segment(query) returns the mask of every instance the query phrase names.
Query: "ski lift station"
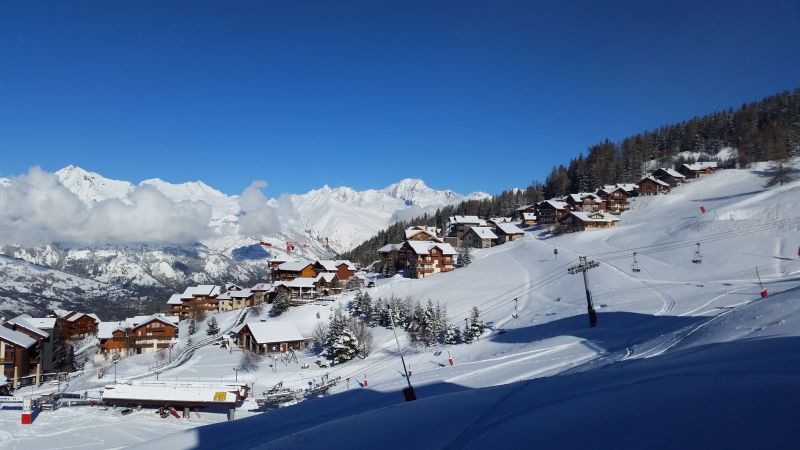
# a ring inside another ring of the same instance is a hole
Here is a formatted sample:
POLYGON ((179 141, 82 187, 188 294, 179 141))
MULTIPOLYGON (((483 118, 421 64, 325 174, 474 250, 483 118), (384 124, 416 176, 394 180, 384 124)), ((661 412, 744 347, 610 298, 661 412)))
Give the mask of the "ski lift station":
POLYGON ((233 411, 248 397, 248 384, 235 384, 200 382, 139 381, 132 381, 123 383, 107 385, 103 392, 102 399, 104 403, 116 406, 122 406, 184 408, 184 417, 188 417, 189 408, 201 408, 212 407, 228 409, 228 420, 233 420, 233 411))

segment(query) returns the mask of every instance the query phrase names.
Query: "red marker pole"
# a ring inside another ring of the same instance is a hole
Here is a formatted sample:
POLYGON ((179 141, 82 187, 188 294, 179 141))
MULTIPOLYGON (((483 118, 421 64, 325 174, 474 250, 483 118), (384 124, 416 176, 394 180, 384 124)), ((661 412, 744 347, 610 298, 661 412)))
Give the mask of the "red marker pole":
POLYGON ((454 365, 454 361, 449 351, 448 352, 448 362, 450 366, 452 366, 454 365))
POLYGON ((363 384, 364 387, 368 387, 368 382, 366 373, 365 372, 365 376, 363 384))
POLYGON ((757 276, 761 289, 760 293, 761 297, 761 298, 765 298, 768 296, 768 292, 766 288, 765 289, 762 281, 761 281, 760 277, 757 266, 756 268, 756 272, 757 276))

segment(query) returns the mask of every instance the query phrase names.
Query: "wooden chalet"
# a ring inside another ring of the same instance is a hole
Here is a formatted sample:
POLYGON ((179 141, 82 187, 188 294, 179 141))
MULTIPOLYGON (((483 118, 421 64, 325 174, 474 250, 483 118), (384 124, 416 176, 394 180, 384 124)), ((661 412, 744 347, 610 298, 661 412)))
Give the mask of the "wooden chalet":
POLYGON ((355 275, 356 269, 355 265, 350 260, 319 260, 314 263, 313 268, 316 277, 317 276, 322 273, 336 273, 339 281, 345 283, 355 275))
POLYGON ((606 228, 615 226, 621 220, 614 215, 602 212, 587 212, 573 211, 559 222, 559 232, 565 233, 606 228))
POLYGON ((343 284, 338 277, 337 273, 324 272, 319 274, 316 280, 317 284, 316 288, 319 293, 325 296, 341 293, 343 284))
POLYGON ((147 316, 138 316, 115 322, 102 322, 99 327, 98 336, 101 352, 114 352, 124 354, 135 354, 152 353, 167 348, 174 342, 178 335, 178 318, 174 316, 166 316, 162 314, 147 316))
POLYGON ((494 231, 497 236, 496 244, 500 245, 504 243, 520 239, 524 236, 525 232, 514 224, 510 223, 501 223, 496 226, 494 231))
MULTIPOLYGON (((514 217, 520 222, 524 222, 525 219, 524 214, 533 214, 535 217, 537 207, 534 203, 530 205, 524 205, 519 207, 514 210, 514 217)), ((533 226, 531 225, 524 225, 527 226, 533 226)))
POLYGON ((281 281, 276 283, 276 289, 279 294, 282 291, 286 292, 290 299, 293 305, 300 305, 313 300, 318 296, 318 280, 315 276, 314 278, 299 277, 288 281, 281 281))
POLYGON ((684 183, 686 179, 684 175, 672 169, 664 168, 659 168, 650 175, 654 178, 666 182, 672 188, 680 185, 684 183))
POLYGON ((33 364, 40 363, 42 372, 52 372, 65 355, 65 349, 60 340, 61 334, 57 324, 57 319, 52 317, 40 318, 34 318, 27 314, 22 314, 3 323, 3 326, 25 334, 36 341, 36 349, 37 359, 30 362, 33 364))
POLYGON ((272 303, 275 295, 275 286, 270 283, 258 283, 251 288, 251 290, 254 294, 254 301, 256 305, 263 303, 272 303))
POLYGON ((441 242, 441 230, 435 227, 423 226, 409 226, 405 231, 405 240, 431 241, 436 241, 441 242))
POLYGON ((623 213, 629 209, 629 201, 630 193, 624 188, 620 186, 611 186, 598 189, 596 194, 601 200, 599 211, 606 211, 616 215, 623 213))
POLYGON ((297 278, 313 278, 317 275, 314 269, 314 264, 307 261, 287 261, 277 266, 277 268, 272 271, 272 279, 275 281, 288 281, 297 278))
POLYGON ((405 254, 400 252, 404 244, 400 243, 401 244, 387 244, 377 250, 379 255, 380 254, 382 267, 387 271, 389 275, 394 275, 398 269, 405 268, 407 264, 403 258, 402 262, 400 257, 405 258, 405 254))
POLYGON ((521 214, 520 223, 523 227, 531 227, 537 225, 538 221, 537 217, 535 212, 525 212, 521 214))
POLYGON ((670 192, 670 186, 667 182, 659 180, 649 175, 641 179, 638 183, 637 193, 641 196, 647 196, 665 194, 670 192))
POLYGON ((457 246, 461 246, 464 234, 472 227, 486 227, 486 222, 477 216, 466 216, 457 215, 449 217, 447 227, 447 236, 454 237, 457 246))
POLYGON ((229 290, 228 292, 224 292, 217 296, 216 300, 217 302, 217 312, 225 312, 230 311, 234 309, 233 303, 233 299, 229 290))
POLYGON ((569 214, 569 205, 563 201, 553 200, 547 200, 540 202, 537 206, 537 212, 536 212, 539 224, 554 224, 560 221, 564 217, 569 214))
POLYGON ((94 314, 90 314, 73 311, 56 310, 55 313, 63 341, 75 341, 83 339, 97 332, 97 326, 100 321, 98 317, 94 314))
POLYGON ((303 350, 307 345, 309 340, 302 335, 292 323, 280 321, 272 321, 268 322, 248 322, 237 327, 233 330, 236 336, 236 342, 239 347, 245 350, 260 354, 275 353, 284 353, 290 350, 303 350))
POLYGON ((602 201, 601 197, 594 193, 583 192, 585 193, 570 194, 565 197, 563 201, 568 205, 570 210, 575 211, 591 212, 600 210, 602 206, 602 201))
POLYGON ((676 171, 683 175, 688 179, 694 179, 714 173, 717 169, 718 165, 717 162, 698 162, 691 164, 682 164, 676 171))
POLYGON ((35 369, 39 357, 37 345, 37 341, 21 331, 13 330, 4 326, 0 326, 0 364, 2 364, 4 374, 7 380, 11 381, 14 388, 19 387, 19 378, 29 376, 35 369))
POLYGON ((448 272, 454 270, 454 258, 457 252, 450 244, 426 241, 405 241, 398 252, 398 262, 402 261, 403 266, 398 267, 408 269, 408 275, 412 278, 424 278, 433 274, 441 272, 448 272))
POLYGON ((468 247, 477 248, 488 248, 493 247, 498 239, 498 237, 490 227, 469 227, 463 236, 463 245, 468 247))
POLYGON ((170 315, 178 316, 180 320, 185 320, 191 316, 194 311, 204 314, 218 311, 219 307, 217 298, 221 292, 220 286, 212 285, 200 285, 186 288, 183 294, 173 294, 167 302, 170 315))

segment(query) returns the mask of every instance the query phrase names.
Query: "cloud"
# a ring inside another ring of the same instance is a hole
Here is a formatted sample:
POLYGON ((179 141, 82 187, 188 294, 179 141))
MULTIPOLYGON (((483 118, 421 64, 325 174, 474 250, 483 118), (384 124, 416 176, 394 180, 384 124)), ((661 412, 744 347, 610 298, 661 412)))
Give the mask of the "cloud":
POLYGON ((0 185, 0 242, 25 246, 34 246, 57 242, 70 244, 143 243, 161 243, 178 244, 195 242, 211 235, 209 225, 212 215, 212 207, 205 202, 173 201, 151 186, 144 185, 136 187, 124 202, 116 199, 101 201, 90 208, 80 201, 76 195, 60 184, 55 175, 34 167, 27 174, 12 178, 7 186, 0 185))
POLYGON ((240 212, 239 215, 239 230, 241 235, 258 237, 273 234, 279 231, 281 227, 277 209, 269 204, 268 200, 264 195, 262 191, 268 184, 264 181, 258 180, 251 183, 249 187, 245 189, 238 199, 240 212))

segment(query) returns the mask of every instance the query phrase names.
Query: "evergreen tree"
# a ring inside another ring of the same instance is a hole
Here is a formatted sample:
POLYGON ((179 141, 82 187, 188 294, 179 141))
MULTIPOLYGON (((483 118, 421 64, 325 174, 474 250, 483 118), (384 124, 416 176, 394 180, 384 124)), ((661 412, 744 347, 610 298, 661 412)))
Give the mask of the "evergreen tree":
POLYGON ((766 175, 770 178, 765 185, 765 187, 772 187, 776 185, 782 185, 790 182, 794 180, 794 176, 792 172, 792 166, 790 161, 788 158, 784 158, 771 163, 766 175))
POLYGON ((213 317, 208 321, 207 326, 207 330, 206 328, 207 335, 215 335, 219 333, 220 329, 217 321, 215 317, 213 317))
POLYGON ((472 249, 464 242, 460 248, 458 252, 457 263, 462 266, 468 266, 472 261, 472 249))
POLYGON ((196 323, 195 319, 191 319, 189 323, 188 329, 189 335, 194 335, 196 332, 196 323))
POLYGON ((355 318, 359 319, 366 324, 368 324, 372 321, 373 311, 372 299, 368 293, 364 292, 358 292, 351 303, 351 315, 355 318))
POLYGON ((336 365, 350 360, 356 357, 359 353, 359 342, 352 331, 349 328, 345 327, 333 343, 329 352, 329 356, 336 365))
POLYGON ((271 316, 276 317, 280 315, 287 310, 290 306, 290 298, 285 290, 281 289, 278 293, 272 305, 270 313, 271 316))
POLYGON ((453 345, 461 343, 462 339, 461 332, 459 328, 449 323, 446 328, 444 339, 444 344, 453 345))
POLYGON ((483 322, 480 318, 479 308, 476 306, 472 308, 471 316, 469 320, 468 332, 470 336, 470 341, 478 338, 482 335, 485 330, 485 326, 483 322))

